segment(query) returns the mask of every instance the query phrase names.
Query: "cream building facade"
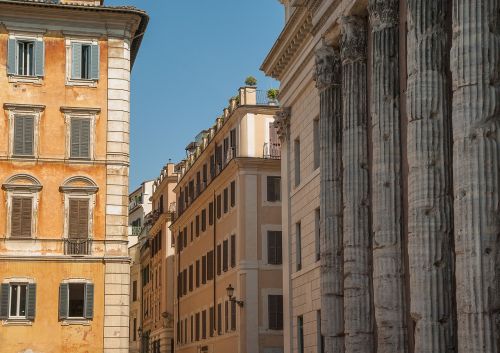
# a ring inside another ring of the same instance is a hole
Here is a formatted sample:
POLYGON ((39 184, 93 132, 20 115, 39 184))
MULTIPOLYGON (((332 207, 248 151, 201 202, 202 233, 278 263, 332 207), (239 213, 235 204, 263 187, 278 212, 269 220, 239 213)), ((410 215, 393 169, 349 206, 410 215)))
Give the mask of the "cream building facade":
POLYGON ((106 7, 99 1, 0 1, 0 181, 2 188, 0 195, 0 333, 1 351, 6 353, 29 352, 51 353, 68 352, 128 352, 129 310, 129 260, 127 250, 130 73, 148 22, 147 14, 134 8, 106 7))
POLYGON ((424 352, 495 353, 500 350, 499 308, 500 268, 498 201, 500 197, 498 113, 500 105, 498 70, 500 63, 500 2, 493 0, 362 0, 358 1, 284 0, 286 25, 261 67, 267 74, 281 81, 280 101, 284 109, 276 117, 283 143, 282 169, 284 189, 283 228, 289 243, 284 263, 285 328, 285 352, 372 352, 385 353, 424 352), (315 259, 307 245, 319 238, 319 264, 309 267, 301 262, 315 259), (308 199, 301 190, 310 186, 314 189, 314 198, 308 199), (319 177, 311 170, 319 163, 319 177), (319 201, 319 217, 312 217, 319 201), (313 232, 309 224, 315 224, 319 232, 313 232))
POLYGON ((282 353, 282 327, 281 212, 280 149, 274 126, 274 115, 279 108, 266 99, 262 99, 263 93, 254 87, 242 87, 213 127, 200 133, 194 142, 187 145, 188 158, 177 166, 180 172, 178 185, 175 190, 177 197, 177 216, 171 227, 175 240, 176 253, 175 264, 176 285, 174 307, 175 329, 175 351, 181 353, 209 352, 282 353))

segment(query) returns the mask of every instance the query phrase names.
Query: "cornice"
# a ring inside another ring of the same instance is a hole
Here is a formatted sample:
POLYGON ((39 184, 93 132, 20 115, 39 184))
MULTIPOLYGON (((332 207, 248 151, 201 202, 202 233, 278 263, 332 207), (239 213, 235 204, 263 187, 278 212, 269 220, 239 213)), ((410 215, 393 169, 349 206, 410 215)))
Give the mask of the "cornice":
POLYGON ((4 105, 3 106, 5 110, 16 111, 27 111, 40 112, 44 110, 45 110, 45 105, 28 104, 8 103, 4 103, 4 105))
POLYGON ((67 114, 99 114, 101 111, 101 109, 97 107, 70 107, 64 106, 60 108, 60 111, 67 114))

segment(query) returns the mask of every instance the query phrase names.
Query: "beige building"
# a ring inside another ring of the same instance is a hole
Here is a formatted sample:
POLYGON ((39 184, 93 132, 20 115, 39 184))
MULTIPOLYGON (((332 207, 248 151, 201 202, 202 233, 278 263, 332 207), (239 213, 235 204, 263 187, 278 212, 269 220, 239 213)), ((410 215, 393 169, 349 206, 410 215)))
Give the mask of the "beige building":
POLYGON ((140 323, 136 326, 138 341, 134 342, 140 353, 173 353, 174 349, 174 258, 175 252, 172 235, 169 227, 172 221, 175 210, 175 196, 174 189, 177 184, 178 175, 174 170, 174 164, 168 163, 162 170, 159 177, 152 182, 152 194, 151 198, 152 210, 146 217, 145 222, 146 229, 141 233, 136 251, 136 258, 139 262, 138 279, 140 296, 138 300, 140 304, 140 323))
POLYGON ((48 353, 76 352, 128 353, 129 313, 129 260, 127 250, 129 145, 130 73, 149 19, 144 12, 131 7, 107 7, 99 0, 21 1, 0 1, 0 314, 0 352, 5 353, 31 352, 48 353))
POLYGON ((281 81, 280 102, 284 108, 276 117, 283 144, 282 172, 284 189, 283 224, 285 253, 284 258, 285 352, 406 353, 428 352, 495 353, 500 351, 500 275, 500 225, 499 132, 500 3, 495 0, 345 0, 341 1, 309 0, 299 1, 283 0, 286 16, 285 27, 261 67, 267 74, 281 81))
POLYGON ((273 103, 261 98, 262 92, 253 87, 243 87, 211 128, 200 133, 194 142, 187 147, 188 158, 178 165, 180 173, 179 182, 175 190, 177 197, 177 217, 171 226, 176 242, 175 274, 176 278, 174 307, 176 352, 183 353, 211 352, 268 353, 282 352, 282 328, 281 209, 280 156, 279 142, 273 125, 274 115, 278 109, 273 103))

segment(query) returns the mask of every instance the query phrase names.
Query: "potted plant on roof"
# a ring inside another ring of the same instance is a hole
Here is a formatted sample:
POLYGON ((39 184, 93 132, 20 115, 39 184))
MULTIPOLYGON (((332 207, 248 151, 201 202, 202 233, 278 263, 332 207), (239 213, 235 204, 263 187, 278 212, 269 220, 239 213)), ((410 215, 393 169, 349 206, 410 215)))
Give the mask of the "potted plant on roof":
POLYGON ((248 76, 245 80, 245 84, 246 86, 250 86, 255 87, 257 84, 257 80, 256 78, 252 76, 248 76))
POLYGON ((270 88, 267 92, 267 96, 269 105, 277 105, 278 102, 279 90, 274 88, 270 88))

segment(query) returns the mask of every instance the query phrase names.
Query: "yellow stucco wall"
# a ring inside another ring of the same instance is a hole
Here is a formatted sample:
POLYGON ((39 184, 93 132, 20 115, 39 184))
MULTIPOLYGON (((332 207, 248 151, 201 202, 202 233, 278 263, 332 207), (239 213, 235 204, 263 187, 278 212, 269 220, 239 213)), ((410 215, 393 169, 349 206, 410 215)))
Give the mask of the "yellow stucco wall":
POLYGON ((0 325, 0 339, 1 345, 0 352, 5 353, 13 353, 24 352, 31 348, 33 353, 59 353, 63 352, 80 353, 91 353, 103 351, 103 329, 102 325, 104 309, 104 265, 100 263, 37 262, 33 261, 16 262, 0 261, 0 276, 2 280, 11 277, 25 277, 33 279, 37 285, 36 317, 31 326, 10 326, 0 325), (89 325, 64 325, 58 321, 58 297, 59 285, 64 279, 79 278, 90 280, 94 283, 94 318, 89 325))

